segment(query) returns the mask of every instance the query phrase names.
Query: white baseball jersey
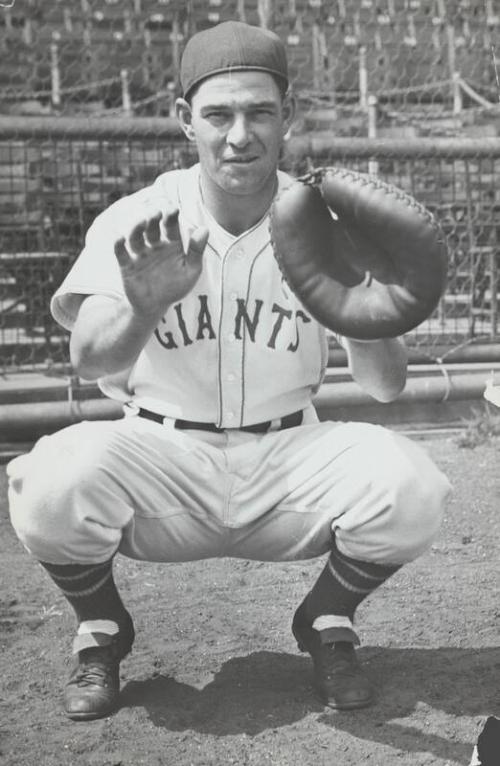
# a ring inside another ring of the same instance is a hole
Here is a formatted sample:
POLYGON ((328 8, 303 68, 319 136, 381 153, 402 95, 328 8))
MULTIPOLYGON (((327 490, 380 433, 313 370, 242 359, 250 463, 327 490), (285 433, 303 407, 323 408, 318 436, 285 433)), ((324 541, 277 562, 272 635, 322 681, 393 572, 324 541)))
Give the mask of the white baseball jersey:
MULTIPOLYGON (((82 295, 98 294, 120 299, 124 294, 121 277, 113 246, 115 241, 146 215, 173 205, 179 208, 179 226, 185 248, 190 234, 198 226, 206 226, 209 231, 201 275, 191 292, 167 311, 133 366, 119 374, 103 377, 97 382, 107 396, 145 408, 169 417, 214 423, 224 428, 238 427, 273 419, 307 407, 323 378, 327 362, 328 347, 325 331, 309 314, 287 286, 276 263, 270 240, 268 214, 252 228, 238 236, 233 236, 221 227, 204 207, 200 191, 198 164, 189 169, 170 171, 159 176, 152 185, 116 202, 98 216, 88 231, 84 248, 51 303, 52 316, 66 328, 72 330, 82 295)), ((290 176, 278 172, 279 190, 291 181, 290 176)))

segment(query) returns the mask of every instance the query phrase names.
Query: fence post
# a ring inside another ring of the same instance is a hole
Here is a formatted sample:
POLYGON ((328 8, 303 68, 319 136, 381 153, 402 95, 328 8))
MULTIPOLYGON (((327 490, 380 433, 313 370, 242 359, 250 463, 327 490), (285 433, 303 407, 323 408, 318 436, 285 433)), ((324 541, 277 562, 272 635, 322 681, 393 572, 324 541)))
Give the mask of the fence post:
POLYGON ((257 7, 259 19, 259 25, 263 28, 269 28, 271 25, 274 10, 273 7, 273 0, 258 0, 257 7))
POLYGON ((65 7, 63 10, 63 19, 64 27, 65 31, 71 34, 73 31, 73 24, 71 12, 71 8, 65 7))
MULTIPOLYGON (((369 95, 367 99, 368 132, 368 138, 373 139, 377 137, 377 116, 378 100, 375 95, 369 95)), ((368 172, 372 175, 378 175, 379 165, 378 161, 371 159, 368 162, 368 172)))
POLYGON ((459 72, 455 71, 452 77, 453 103, 453 114, 461 114, 463 107, 463 101, 461 83, 461 77, 459 72))
POLYGON ((368 81, 367 58, 367 50, 365 45, 359 46, 359 104, 362 109, 366 109, 368 105, 368 81))
POLYGON ((330 78, 328 63, 327 49, 325 35, 317 21, 312 24, 312 41, 313 83, 313 89, 316 91, 329 90, 330 78))
POLYGON ((497 295, 498 285, 497 254, 496 250, 493 246, 489 255, 490 261, 489 267, 490 277, 490 336, 495 339, 497 332, 498 308, 498 293, 497 295))
POLYGON ((176 77, 177 79, 180 67, 180 27, 178 14, 177 11, 174 15, 172 22, 172 29, 171 33, 170 38, 172 45, 172 56, 174 72, 176 73, 176 77))
POLYGON ((313 74, 313 87, 316 92, 321 89, 321 78, 320 76, 321 62, 319 36, 319 28, 317 23, 315 22, 312 27, 312 52, 313 74))
MULTIPOLYGON (((466 212, 467 239, 469 248, 470 290, 470 301, 469 334, 470 338, 474 336, 476 320, 476 287, 477 283, 476 274, 477 269, 476 258, 476 239, 473 227, 473 211, 472 192, 470 175, 469 158, 464 160, 464 169, 466 201, 466 212)), ((481 257, 479 254, 479 263, 481 257)))
POLYGON ((27 46, 31 46, 33 43, 33 26, 32 21, 28 16, 25 20, 23 28, 23 41, 27 46))
POLYGON ((90 49, 92 44, 92 26, 90 20, 87 19, 84 24, 82 36, 83 40, 83 44, 86 49, 90 49))
POLYGON ((153 78, 152 73, 153 68, 152 63, 153 60, 151 31, 147 26, 143 26, 142 33, 144 45, 144 49, 142 57, 142 80, 145 85, 150 85, 153 78))
POLYGON ((245 0, 237 0, 237 12, 239 21, 243 22, 247 22, 246 21, 245 0))
POLYGON ((167 87, 168 97, 167 95, 168 103, 168 111, 169 117, 174 118, 176 117, 176 104, 175 106, 176 98, 176 86, 175 82, 169 82, 166 87, 167 87))
POLYGON ((457 113, 459 103, 457 90, 459 89, 458 83, 456 78, 457 74, 456 67, 456 56, 455 33, 454 26, 449 23, 446 26, 447 51, 448 57, 448 69, 452 84, 452 92, 454 107, 454 113, 457 113))
POLYGON ((124 29, 127 34, 131 34, 132 30, 132 20, 130 10, 126 8, 123 12, 123 15, 124 29))
POLYGON ((59 52, 57 42, 52 42, 50 47, 51 65, 51 102, 54 107, 59 107, 61 103, 60 72, 59 67, 59 52))
POLYGON ((121 83, 122 93, 122 107, 124 114, 128 116, 132 115, 132 106, 130 94, 129 74, 127 69, 122 69, 120 72, 121 83))

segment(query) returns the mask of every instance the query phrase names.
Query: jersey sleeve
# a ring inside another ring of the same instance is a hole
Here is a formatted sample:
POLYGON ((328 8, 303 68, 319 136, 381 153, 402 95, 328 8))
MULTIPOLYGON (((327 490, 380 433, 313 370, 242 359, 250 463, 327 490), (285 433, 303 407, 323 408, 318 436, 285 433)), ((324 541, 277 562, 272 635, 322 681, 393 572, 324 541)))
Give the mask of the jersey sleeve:
MULTIPOLYGON (((85 245, 64 280, 51 299, 50 309, 54 319, 66 329, 72 331, 83 296, 92 295, 100 295, 115 299, 123 298, 124 293, 120 270, 114 251, 114 243, 136 223, 158 210, 164 209, 173 196, 166 193, 165 184, 160 185, 156 183, 152 186, 134 193, 115 202, 96 218, 88 230, 85 239, 85 245)), ((164 175, 174 176, 176 171, 164 175)))
POLYGON ((114 241, 120 236, 115 233, 112 217, 109 210, 97 217, 88 231, 85 240, 85 246, 60 286, 52 297, 50 307, 53 316, 65 329, 72 330, 83 295, 102 295, 114 298, 120 298, 123 294, 123 288, 118 264, 114 255, 114 241))

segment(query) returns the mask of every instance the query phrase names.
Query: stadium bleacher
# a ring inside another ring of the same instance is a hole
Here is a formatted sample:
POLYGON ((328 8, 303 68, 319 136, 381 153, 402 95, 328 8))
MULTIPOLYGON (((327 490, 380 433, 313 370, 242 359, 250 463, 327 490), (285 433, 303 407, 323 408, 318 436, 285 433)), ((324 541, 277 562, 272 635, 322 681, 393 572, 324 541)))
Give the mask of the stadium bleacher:
POLYGON ((50 91, 50 45, 56 44, 65 109, 77 108, 81 100, 70 91, 77 84, 93 83, 95 90, 100 82, 119 75, 122 68, 129 69, 133 102, 137 90, 168 81, 176 83, 179 52, 191 32, 229 18, 242 18, 251 23, 266 23, 282 36, 289 49, 292 72, 297 90, 309 89, 314 81, 322 82, 314 49, 323 46, 327 53, 318 64, 330 75, 324 79, 334 85, 336 97, 356 91, 358 86, 357 60, 359 48, 365 48, 373 92, 394 88, 403 89, 450 78, 450 65, 472 80, 483 93, 490 96, 495 93, 496 83, 491 51, 500 22, 500 13, 494 1, 456 0, 449 2, 414 0, 388 0, 384 2, 343 0, 211 0, 169 1, 127 0, 123 2, 82 0, 69 5, 58 0, 42 3, 25 0, 0 14, 0 45, 5 54, 0 79, 0 93, 4 99, 21 98, 24 87, 28 93, 50 91))

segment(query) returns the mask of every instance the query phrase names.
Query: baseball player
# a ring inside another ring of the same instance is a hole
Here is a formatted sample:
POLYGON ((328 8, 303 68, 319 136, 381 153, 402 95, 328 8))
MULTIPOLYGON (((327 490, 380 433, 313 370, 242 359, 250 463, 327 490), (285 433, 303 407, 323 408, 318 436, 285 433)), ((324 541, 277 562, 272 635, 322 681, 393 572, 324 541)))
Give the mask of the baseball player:
MULTIPOLYGON (((76 613, 75 665, 64 691, 64 712, 74 720, 101 718, 116 708, 119 695, 119 666, 134 642, 133 622, 115 586, 111 567, 116 554, 153 562, 181 562, 219 556, 283 562, 326 555, 326 567, 298 607, 291 626, 299 648, 312 656, 316 688, 324 703, 342 710, 370 705, 374 695, 354 648, 359 641, 353 622, 358 604, 403 565, 426 551, 438 529, 449 483, 420 448, 402 436, 376 425, 319 421, 310 400, 321 384, 327 361, 326 332, 301 305, 282 278, 270 243, 268 213, 273 200, 291 179, 277 170, 282 144, 294 117, 284 48, 277 35, 239 22, 226 22, 194 35, 184 49, 181 67, 182 96, 175 107, 183 132, 197 147, 200 162, 189 169, 164 172, 152 185, 114 203, 93 221, 82 252, 52 300, 53 315, 71 333, 70 348, 74 368, 84 379, 97 379, 104 394, 123 402, 125 416, 120 420, 78 423, 39 440, 30 453, 15 458, 8 467, 11 519, 18 536, 63 593, 76 613)), ((390 401, 404 388, 407 354, 400 338, 362 342, 343 338, 354 379, 379 401, 390 401)))

